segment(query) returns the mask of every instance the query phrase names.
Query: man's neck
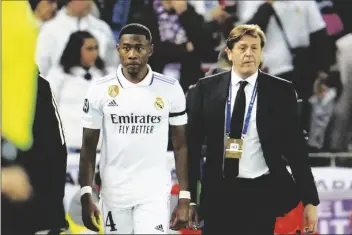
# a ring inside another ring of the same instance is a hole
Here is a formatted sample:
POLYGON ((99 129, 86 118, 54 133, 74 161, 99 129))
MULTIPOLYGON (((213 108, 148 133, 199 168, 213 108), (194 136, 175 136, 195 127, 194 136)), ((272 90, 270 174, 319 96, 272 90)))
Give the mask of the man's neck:
POLYGON ((66 9, 66 12, 68 16, 81 18, 86 16, 87 15, 89 14, 83 13, 84 14, 79 14, 75 12, 68 6, 66 9))
POLYGON ((236 71, 236 69, 232 68, 232 69, 237 76, 244 80, 255 74, 257 72, 255 72, 251 74, 241 74, 236 71))
POLYGON ((148 72, 148 68, 147 66, 141 70, 138 74, 134 76, 130 74, 123 68, 122 67, 122 72, 124 76, 128 81, 132 83, 137 84, 143 80, 144 80, 144 79, 147 75, 149 71, 148 72))

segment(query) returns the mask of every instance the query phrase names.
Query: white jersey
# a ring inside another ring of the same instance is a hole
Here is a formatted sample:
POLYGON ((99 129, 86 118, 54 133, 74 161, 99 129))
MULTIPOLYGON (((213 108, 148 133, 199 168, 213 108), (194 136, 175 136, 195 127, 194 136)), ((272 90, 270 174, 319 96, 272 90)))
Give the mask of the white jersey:
POLYGON ((106 204, 116 207, 125 208, 148 202, 163 194, 169 194, 171 189, 171 176, 167 164, 168 125, 185 125, 187 121, 187 115, 185 109, 185 98, 182 88, 177 80, 152 71, 150 67, 147 76, 138 84, 131 83, 122 75, 122 67, 118 66, 117 72, 92 82, 84 103, 83 128, 102 129, 103 138, 100 162, 100 171, 102 182, 101 196, 106 204))

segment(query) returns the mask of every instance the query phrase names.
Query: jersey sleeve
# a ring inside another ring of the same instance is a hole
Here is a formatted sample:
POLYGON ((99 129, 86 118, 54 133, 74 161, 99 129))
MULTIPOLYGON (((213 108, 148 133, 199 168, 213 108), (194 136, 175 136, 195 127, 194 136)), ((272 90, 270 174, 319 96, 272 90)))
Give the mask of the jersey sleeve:
POLYGON ((170 125, 178 126, 179 125, 183 125, 187 124, 186 103, 185 96, 183 91, 178 81, 176 81, 176 82, 173 89, 171 101, 171 106, 169 116, 169 121, 170 125))
POLYGON ((83 114, 82 121, 82 127, 92 129, 101 129, 103 120, 103 113, 100 107, 99 98, 99 93, 97 88, 95 84, 93 83, 90 87, 85 97, 82 110, 83 114))

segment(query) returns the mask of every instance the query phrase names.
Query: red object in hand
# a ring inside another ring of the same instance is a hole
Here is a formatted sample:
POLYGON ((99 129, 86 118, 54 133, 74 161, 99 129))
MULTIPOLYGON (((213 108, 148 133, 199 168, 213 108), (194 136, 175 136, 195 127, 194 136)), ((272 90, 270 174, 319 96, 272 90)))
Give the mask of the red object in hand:
POLYGON ((178 195, 180 190, 180 188, 178 184, 174 184, 176 185, 173 185, 171 191, 171 195, 178 195))
POLYGON ((283 217, 278 217, 276 221, 274 233, 277 234, 296 234, 297 230, 303 231, 303 206, 301 202, 297 207, 292 210, 287 214, 283 217))

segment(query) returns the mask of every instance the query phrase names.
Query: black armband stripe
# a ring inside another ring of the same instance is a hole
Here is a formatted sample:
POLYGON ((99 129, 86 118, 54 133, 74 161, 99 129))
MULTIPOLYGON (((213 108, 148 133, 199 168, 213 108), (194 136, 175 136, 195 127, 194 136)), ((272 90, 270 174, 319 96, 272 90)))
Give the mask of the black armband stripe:
POLYGON ((170 113, 169 116, 170 118, 184 115, 185 113, 186 115, 186 110, 183 110, 185 111, 174 113, 170 113))

